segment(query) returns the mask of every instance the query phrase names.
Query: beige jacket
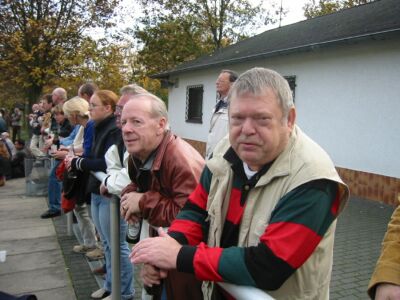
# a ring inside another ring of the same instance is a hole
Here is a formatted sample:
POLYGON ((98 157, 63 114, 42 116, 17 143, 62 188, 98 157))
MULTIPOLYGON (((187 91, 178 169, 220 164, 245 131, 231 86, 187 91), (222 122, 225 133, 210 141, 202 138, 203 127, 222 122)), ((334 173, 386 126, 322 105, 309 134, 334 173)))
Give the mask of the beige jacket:
MULTIPOLYGON (((238 246, 245 247, 257 245, 268 224, 272 212, 279 200, 286 194, 297 187, 307 182, 318 179, 328 179, 337 182, 340 195, 340 205, 338 213, 342 211, 349 196, 349 190, 339 177, 333 164, 326 152, 306 135, 296 126, 293 131, 288 145, 275 161, 267 173, 261 177, 257 184, 250 193, 248 199, 243 216, 240 229, 238 246), (261 199, 268 199, 268 201, 261 201, 261 199)), ((311 299, 320 300, 329 298, 329 286, 331 274, 334 236, 336 221, 334 221, 328 230, 310 258, 276 291, 266 291, 273 297, 277 299, 311 299)), ((218 247, 228 207, 233 175, 230 164, 222 157, 230 146, 227 137, 216 148, 212 159, 206 163, 213 175, 208 198, 207 209, 209 214, 210 224, 208 244, 211 247, 218 247)), ((212 284, 206 281, 203 285, 203 293, 206 300, 211 298, 212 284)))
POLYGON ((206 150, 206 159, 209 159, 214 150, 215 146, 228 134, 228 108, 223 108, 217 112, 214 111, 210 121, 210 126, 208 135, 207 139, 206 150))

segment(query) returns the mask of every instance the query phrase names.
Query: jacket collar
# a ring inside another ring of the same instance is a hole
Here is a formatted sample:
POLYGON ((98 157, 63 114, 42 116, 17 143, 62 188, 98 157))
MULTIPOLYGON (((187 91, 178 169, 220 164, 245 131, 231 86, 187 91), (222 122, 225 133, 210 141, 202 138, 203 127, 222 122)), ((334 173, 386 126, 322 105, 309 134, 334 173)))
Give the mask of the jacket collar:
POLYGON ((102 128, 106 127, 108 124, 113 123, 115 126, 116 128, 115 120, 115 116, 112 114, 107 117, 99 122, 98 123, 94 122, 94 128, 95 126, 96 130, 100 130, 102 128))
POLYGON ((173 134, 169 130, 165 132, 164 137, 161 142, 156 151, 157 151, 153 164, 152 169, 153 171, 157 171, 160 170, 160 167, 166 150, 168 145, 172 140, 173 138, 173 134))

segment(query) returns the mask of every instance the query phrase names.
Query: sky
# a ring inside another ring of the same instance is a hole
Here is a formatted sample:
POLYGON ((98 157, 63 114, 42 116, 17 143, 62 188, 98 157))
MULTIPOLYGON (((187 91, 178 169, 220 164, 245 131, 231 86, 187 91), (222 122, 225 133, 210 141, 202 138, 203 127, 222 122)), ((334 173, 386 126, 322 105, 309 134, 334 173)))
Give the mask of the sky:
POLYGON ((305 19, 304 14, 303 7, 307 1, 305 0, 282 0, 282 6, 284 10, 288 10, 288 12, 286 16, 282 21, 281 26, 286 25, 294 23, 305 19))
MULTIPOLYGON (((282 17, 280 24, 279 23, 279 16, 276 23, 267 25, 254 32, 254 34, 258 34, 271 29, 279 27, 279 25, 284 26, 304 20, 305 20, 303 8, 306 2, 309 2, 309 0, 264 0, 264 8, 268 11, 271 7, 271 3, 274 2, 278 9, 282 2, 282 11, 286 11, 286 15, 282 17)), ((258 0, 249 0, 253 5, 260 2, 258 0)))
MULTIPOLYGON (((303 6, 310 0, 264 0, 264 6, 268 9, 269 3, 274 2, 278 5, 282 4, 283 10, 287 12, 286 16, 282 17, 281 26, 288 25, 305 19, 303 10, 303 6)), ((117 27, 120 28, 134 24, 134 19, 132 11, 138 11, 138 5, 136 1, 128 0, 122 0, 119 8, 117 14, 119 17, 115 20, 117 23, 117 27)), ((260 28, 255 34, 263 32, 267 30, 275 28, 279 26, 279 20, 277 23, 268 25, 264 28, 260 28)), ((90 34, 96 36, 94 37, 100 38, 104 36, 104 34, 100 28, 98 31, 91 31, 90 34)), ((261 0, 249 0, 250 2, 259 3, 261 0)))

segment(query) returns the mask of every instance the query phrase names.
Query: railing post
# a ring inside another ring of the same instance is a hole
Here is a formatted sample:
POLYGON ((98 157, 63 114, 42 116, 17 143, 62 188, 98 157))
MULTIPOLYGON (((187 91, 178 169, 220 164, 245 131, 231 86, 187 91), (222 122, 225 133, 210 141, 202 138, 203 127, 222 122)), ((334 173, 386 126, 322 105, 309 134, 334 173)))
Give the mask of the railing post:
POLYGON ((72 236, 73 232, 73 211, 70 212, 66 214, 67 222, 67 234, 68 236, 72 236))
MULTIPOLYGON (((111 257, 112 292, 111 294, 112 300, 120 300, 121 298, 120 261, 120 200, 116 195, 112 195, 110 202, 110 221, 111 257)), ((91 172, 98 180, 102 182, 107 175, 103 172, 91 172)))
POLYGON ((111 295, 113 300, 120 300, 121 298, 120 262, 120 201, 117 196, 113 195, 111 199, 110 210, 110 220, 111 226, 110 230, 111 240, 111 263, 112 285, 112 291, 111 295))

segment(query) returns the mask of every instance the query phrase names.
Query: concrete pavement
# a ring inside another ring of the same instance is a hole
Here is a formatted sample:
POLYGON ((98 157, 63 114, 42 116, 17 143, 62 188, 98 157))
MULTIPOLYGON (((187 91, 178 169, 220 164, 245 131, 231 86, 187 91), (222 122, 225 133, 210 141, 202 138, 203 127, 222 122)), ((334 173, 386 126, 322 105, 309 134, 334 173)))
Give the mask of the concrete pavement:
POLYGON ((40 214, 47 209, 46 197, 25 197, 25 179, 7 181, 5 186, 0 188, 0 250, 7 250, 6 262, 0 264, 0 290, 14 295, 29 294, 34 294, 41 300, 76 300, 75 294, 70 282, 69 277, 57 238, 53 223, 51 219, 44 220, 39 218, 40 214))

